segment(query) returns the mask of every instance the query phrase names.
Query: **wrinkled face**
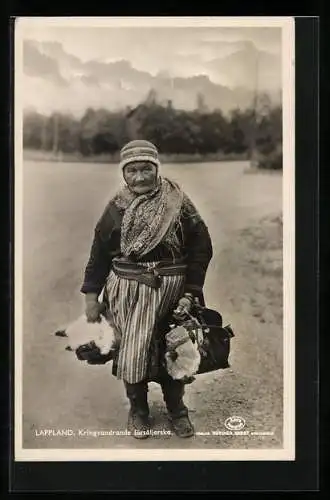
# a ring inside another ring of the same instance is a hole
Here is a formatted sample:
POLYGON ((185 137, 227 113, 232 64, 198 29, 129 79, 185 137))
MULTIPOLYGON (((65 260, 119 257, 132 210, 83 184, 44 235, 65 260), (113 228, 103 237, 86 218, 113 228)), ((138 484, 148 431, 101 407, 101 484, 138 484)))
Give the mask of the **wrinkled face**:
POLYGON ((157 167, 153 163, 149 162, 144 162, 140 161, 138 162, 130 163, 124 167, 123 172, 124 178, 129 188, 133 191, 138 194, 143 194, 154 189, 157 183, 157 167))

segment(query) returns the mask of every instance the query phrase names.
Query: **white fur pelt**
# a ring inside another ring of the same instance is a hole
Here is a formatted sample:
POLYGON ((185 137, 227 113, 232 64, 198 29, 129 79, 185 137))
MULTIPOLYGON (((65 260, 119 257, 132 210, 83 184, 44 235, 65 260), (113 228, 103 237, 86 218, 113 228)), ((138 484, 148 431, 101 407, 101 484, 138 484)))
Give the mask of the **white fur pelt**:
POLYGON ((166 345, 167 349, 165 355, 167 370, 170 375, 173 379, 179 380, 191 377, 197 373, 201 360, 201 356, 198 347, 199 343, 197 337, 194 343, 192 341, 187 330, 182 326, 178 326, 170 330, 166 335, 166 345))
POLYGON ((99 347, 101 354, 108 354, 110 350, 116 344, 116 336, 114 330, 104 316, 101 316, 101 321, 93 323, 88 322, 85 313, 71 323, 64 329, 57 331, 55 335, 68 338, 67 349, 75 351, 80 346, 88 343, 94 341, 97 347, 99 347))

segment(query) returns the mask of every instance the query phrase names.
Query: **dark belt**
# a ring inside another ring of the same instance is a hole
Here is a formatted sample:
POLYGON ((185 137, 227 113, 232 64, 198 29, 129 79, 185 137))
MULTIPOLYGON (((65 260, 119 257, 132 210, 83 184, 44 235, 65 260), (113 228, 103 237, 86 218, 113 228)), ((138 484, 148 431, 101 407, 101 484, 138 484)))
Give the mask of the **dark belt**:
POLYGON ((154 288, 159 288, 161 284, 161 276, 170 276, 185 275, 187 267, 185 264, 168 264, 163 263, 155 264, 155 266, 143 266, 133 263, 113 261, 113 272, 119 277, 130 280, 134 280, 138 282, 154 288))

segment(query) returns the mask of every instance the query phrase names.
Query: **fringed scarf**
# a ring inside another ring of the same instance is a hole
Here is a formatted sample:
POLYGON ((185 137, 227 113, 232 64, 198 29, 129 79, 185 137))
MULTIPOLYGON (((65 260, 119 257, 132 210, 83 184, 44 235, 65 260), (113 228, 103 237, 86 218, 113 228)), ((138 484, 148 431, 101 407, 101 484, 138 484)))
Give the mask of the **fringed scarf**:
POLYGON ((118 208, 125 210, 121 226, 121 251, 124 256, 129 256, 133 254, 137 257, 141 257, 147 254, 157 246, 161 242, 168 245, 171 249, 177 247, 178 243, 178 239, 176 231, 176 224, 179 218, 182 206, 186 198, 180 187, 174 182, 166 178, 159 177, 159 181, 157 186, 153 191, 140 195, 134 193, 126 186, 115 196, 114 201, 118 208))

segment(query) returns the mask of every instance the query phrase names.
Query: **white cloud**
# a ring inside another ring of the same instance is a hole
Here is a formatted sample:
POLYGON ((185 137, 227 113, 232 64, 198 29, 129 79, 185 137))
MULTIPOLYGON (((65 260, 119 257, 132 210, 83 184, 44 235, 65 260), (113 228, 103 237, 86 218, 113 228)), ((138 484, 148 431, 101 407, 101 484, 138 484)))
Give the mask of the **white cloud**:
POLYGON ((158 66, 162 64, 163 58, 176 58, 177 54, 187 55, 193 53, 197 53, 204 57, 212 57, 220 51, 228 51, 228 42, 252 41, 260 49, 270 49, 280 54, 280 30, 276 28, 160 28, 90 28, 49 26, 46 28, 35 28, 30 32, 26 27, 25 37, 41 41, 57 41, 61 43, 66 51, 75 55, 84 61, 92 59, 126 59, 144 61, 146 66, 158 66))
MULTIPOLYGON (((227 73, 207 65, 209 61, 227 56, 242 48, 246 42, 252 43, 260 50, 267 50, 279 56, 281 47, 280 29, 276 28, 146 28, 126 28, 64 27, 48 25, 47 27, 34 26, 32 31, 26 25, 24 33, 25 38, 43 42, 57 42, 62 45, 65 52, 74 55, 84 62, 91 60, 108 63, 125 59, 131 62, 132 66, 141 71, 145 71, 155 76, 160 72, 168 72, 171 76, 188 77, 206 73, 214 82, 228 86, 233 85, 234 77, 239 79, 240 71, 234 69, 227 73)), ((98 89, 81 83, 81 70, 74 70, 69 61, 60 65, 61 75, 70 82, 70 86, 61 88, 43 79, 24 77, 24 84, 28 90, 24 93, 24 105, 32 106, 49 113, 60 104, 61 110, 70 109, 76 112, 89 106, 99 107, 103 102, 107 106, 113 106, 122 99, 125 85, 132 99, 139 99, 137 89, 132 88, 127 82, 123 82, 122 89, 110 82, 101 81, 98 89)), ((263 82, 272 83, 273 74, 264 75, 263 82)))

